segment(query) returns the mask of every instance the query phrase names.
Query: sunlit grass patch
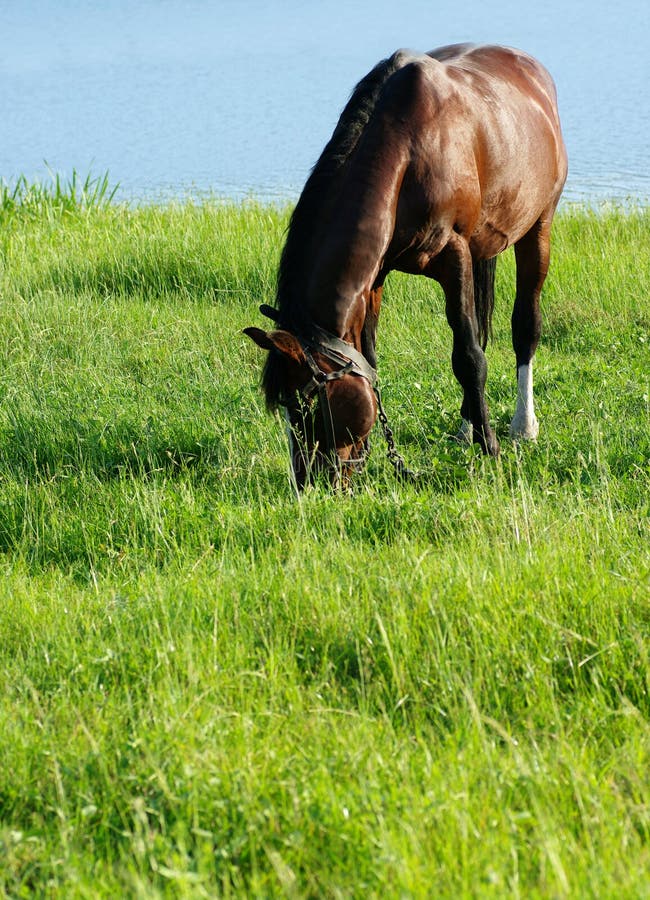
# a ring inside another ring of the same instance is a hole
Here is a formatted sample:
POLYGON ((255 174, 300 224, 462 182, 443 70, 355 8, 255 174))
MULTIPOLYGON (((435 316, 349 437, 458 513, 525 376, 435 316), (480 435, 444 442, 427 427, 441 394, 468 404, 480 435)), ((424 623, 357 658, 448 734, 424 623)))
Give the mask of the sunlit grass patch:
POLYGON ((497 462, 448 441, 458 424, 460 395, 450 367, 451 342, 439 288, 423 279, 389 276, 379 332, 379 372, 398 447, 423 477, 417 487, 395 482, 379 433, 351 497, 314 488, 297 501, 290 488, 283 424, 265 412, 259 388, 261 354, 240 332, 261 320, 258 303, 270 303, 289 210, 212 202, 133 208, 103 201, 80 203, 81 181, 63 202, 5 203, 0 232, 0 735, 0 890, 10 895, 133 896, 640 896, 645 892, 649 857, 649 544, 650 412, 648 375, 650 220, 647 210, 567 210, 556 219, 551 270, 543 298, 545 328, 536 359, 536 397, 542 429, 536 445, 515 448, 506 437, 516 395, 509 320, 514 290, 514 259, 507 253, 498 266, 494 341, 488 346, 488 399, 503 451, 497 462))

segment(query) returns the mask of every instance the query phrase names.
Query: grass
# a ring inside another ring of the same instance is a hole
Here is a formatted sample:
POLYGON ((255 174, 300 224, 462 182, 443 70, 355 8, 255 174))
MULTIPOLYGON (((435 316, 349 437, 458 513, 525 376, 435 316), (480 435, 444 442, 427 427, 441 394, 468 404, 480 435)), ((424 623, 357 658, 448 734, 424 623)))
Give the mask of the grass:
POLYGON ((438 288, 422 280, 390 276, 378 344, 384 398, 401 452, 428 475, 420 488, 395 483, 380 438, 352 496, 332 496, 317 487, 297 502, 290 492, 283 429, 264 412, 257 385, 262 358, 240 329, 260 321, 257 304, 270 301, 288 212, 251 203, 127 208, 78 184, 4 189, 0 206, 0 893, 13 897, 203 896, 647 897, 650 862, 650 623, 649 480, 650 212, 566 208, 555 223, 553 264, 544 295, 545 331, 536 362, 537 406, 542 429, 537 445, 515 450, 506 437, 516 395, 508 329, 514 273, 511 253, 499 263, 494 340, 489 349, 488 395, 503 451, 497 463, 447 441, 458 424, 459 393, 449 365, 451 345, 438 288))
POLYGON ((77 213, 83 210, 97 210, 109 206, 118 190, 118 186, 111 188, 108 173, 96 177, 90 173, 83 179, 74 168, 70 177, 66 178, 48 167, 50 182, 31 182, 24 176, 19 176, 13 184, 0 179, 0 215, 5 220, 17 212, 24 216, 36 217, 58 215, 63 212, 77 213))

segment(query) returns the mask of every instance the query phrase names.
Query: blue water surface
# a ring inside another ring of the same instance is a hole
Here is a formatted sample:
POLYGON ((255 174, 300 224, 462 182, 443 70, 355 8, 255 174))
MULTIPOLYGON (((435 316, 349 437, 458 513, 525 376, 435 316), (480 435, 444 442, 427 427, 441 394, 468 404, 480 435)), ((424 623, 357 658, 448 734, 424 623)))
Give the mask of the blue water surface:
POLYGON ((650 195, 650 53, 650 5, 647 0, 620 0, 615 4, 595 4, 590 0, 530 2, 523 0, 464 0, 427 0, 306 3, 302 0, 106 0, 100 3, 77 0, 0 0, 0 134, 0 178, 10 182, 22 174, 31 179, 45 176, 45 163, 61 174, 109 171, 111 182, 120 184, 119 197, 139 201, 214 194, 236 199, 252 195, 265 200, 295 199, 330 133, 354 84, 378 61, 399 47, 423 50, 458 41, 495 42, 523 48, 544 62, 556 79, 571 169, 564 197, 570 201, 632 200, 647 203, 650 195))

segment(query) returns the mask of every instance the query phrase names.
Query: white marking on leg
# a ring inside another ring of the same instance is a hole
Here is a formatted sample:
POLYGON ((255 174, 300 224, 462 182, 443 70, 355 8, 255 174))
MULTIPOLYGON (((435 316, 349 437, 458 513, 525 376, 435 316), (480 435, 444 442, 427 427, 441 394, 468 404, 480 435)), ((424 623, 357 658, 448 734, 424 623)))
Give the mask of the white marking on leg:
POLYGON ((538 437, 539 426, 534 409, 533 386, 533 369, 532 360, 529 364, 519 366, 517 376, 518 385, 516 410, 510 428, 511 438, 515 440, 534 440, 538 437))

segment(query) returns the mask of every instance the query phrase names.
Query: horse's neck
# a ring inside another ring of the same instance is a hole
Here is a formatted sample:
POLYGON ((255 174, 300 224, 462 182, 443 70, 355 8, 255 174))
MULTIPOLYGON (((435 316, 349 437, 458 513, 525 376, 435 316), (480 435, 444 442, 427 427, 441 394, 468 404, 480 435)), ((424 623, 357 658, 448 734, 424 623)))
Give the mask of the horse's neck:
POLYGON ((309 305, 314 320, 334 333, 343 336, 355 319, 365 320, 365 306, 381 269, 384 257, 393 234, 398 193, 404 166, 387 155, 371 169, 359 173, 359 167, 352 166, 339 183, 336 200, 332 203, 327 223, 323 223, 322 234, 311 270, 308 289, 309 305))

